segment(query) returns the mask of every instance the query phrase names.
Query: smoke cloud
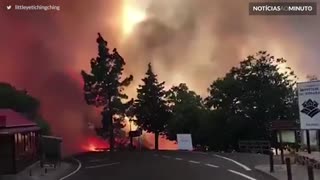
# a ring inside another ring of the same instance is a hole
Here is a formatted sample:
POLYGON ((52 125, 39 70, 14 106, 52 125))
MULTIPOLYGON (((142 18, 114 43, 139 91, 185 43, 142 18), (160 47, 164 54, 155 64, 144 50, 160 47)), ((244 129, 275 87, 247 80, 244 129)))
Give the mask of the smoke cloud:
MULTIPOLYGON (((206 88, 216 77, 221 76, 233 66, 237 65, 239 61, 244 59, 248 55, 253 54, 261 50, 266 50, 278 57, 285 57, 288 61, 288 65, 294 68, 302 81, 307 74, 315 74, 320 75, 315 67, 320 63, 317 58, 320 38, 317 34, 320 32, 320 20, 319 15, 315 16, 248 16, 248 5, 250 1, 246 0, 242 1, 227 1, 221 0, 217 1, 205 0, 165 0, 161 1, 151 0, 147 12, 147 19, 139 24, 132 35, 126 43, 124 48, 132 64, 142 60, 148 61, 152 61, 159 76, 170 84, 181 82, 187 82, 190 87, 205 96, 206 92, 206 88)), ((129 66, 134 68, 136 72, 136 66, 129 66)))
POLYGON ((96 35, 99 31, 108 41, 111 49, 116 46, 127 62, 126 73, 135 75, 134 83, 128 91, 129 95, 134 96, 135 90, 146 70, 149 60, 153 63, 156 72, 161 80, 166 81, 168 87, 181 82, 185 82, 194 90, 205 96, 208 85, 218 77, 223 75, 230 67, 235 65, 246 56, 261 50, 267 50, 274 55, 288 59, 288 64, 294 68, 301 79, 308 74, 320 75, 318 69, 319 65, 320 20, 319 16, 248 16, 248 1, 202 0, 136 0, 137 6, 146 7, 146 19, 138 24, 130 36, 122 38, 122 12, 124 4, 130 0, 100 0, 90 1, 82 0, 72 1, 44 0, 40 2, 36 0, 23 1, 19 0, 0 0, 0 15, 0 81, 5 81, 11 83, 19 88, 25 88, 33 95, 40 99, 44 116, 52 126, 54 133, 63 137, 66 153, 77 152, 84 138, 93 134, 87 127, 87 121, 93 121, 97 124, 101 121, 98 112, 84 103, 82 91, 82 81, 80 75, 80 69, 89 70, 89 60, 97 55, 96 35), (9 4, 26 5, 40 4, 45 5, 60 5, 60 11, 6 11, 5 6, 9 4))

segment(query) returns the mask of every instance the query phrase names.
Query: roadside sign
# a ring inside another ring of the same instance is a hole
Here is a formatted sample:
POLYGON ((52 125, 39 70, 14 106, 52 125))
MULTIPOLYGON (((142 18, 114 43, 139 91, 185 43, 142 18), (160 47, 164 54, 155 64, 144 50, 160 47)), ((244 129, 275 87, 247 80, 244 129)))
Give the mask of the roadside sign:
POLYGON ((177 134, 178 149, 181 150, 193 150, 192 139, 191 134, 177 134))
POLYGON ((309 81, 311 82, 307 82, 299 83, 297 84, 298 90, 299 110, 300 118, 301 129, 308 130, 313 130, 320 129, 320 105, 319 107, 320 101, 320 81, 309 81))
POLYGON ((283 131, 278 131, 277 134, 277 142, 290 143, 296 143, 297 139, 296 141, 296 136, 294 131, 286 130, 281 130, 283 131), (280 140, 280 133, 281 135, 282 140, 280 140))

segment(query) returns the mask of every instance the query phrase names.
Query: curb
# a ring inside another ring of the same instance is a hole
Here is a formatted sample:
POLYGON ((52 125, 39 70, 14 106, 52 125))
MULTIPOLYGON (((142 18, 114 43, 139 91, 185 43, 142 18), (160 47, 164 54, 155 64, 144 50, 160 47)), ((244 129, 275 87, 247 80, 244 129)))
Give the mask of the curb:
POLYGON ((261 170, 256 168, 255 166, 254 169, 254 170, 259 173, 267 176, 273 179, 274 180, 279 180, 279 179, 272 175, 273 174, 267 173, 261 170))
POLYGON ((74 161, 72 161, 71 159, 67 159, 63 161, 71 166, 57 176, 56 179, 58 180, 62 179, 66 179, 70 173, 74 172, 78 167, 75 165, 74 161))

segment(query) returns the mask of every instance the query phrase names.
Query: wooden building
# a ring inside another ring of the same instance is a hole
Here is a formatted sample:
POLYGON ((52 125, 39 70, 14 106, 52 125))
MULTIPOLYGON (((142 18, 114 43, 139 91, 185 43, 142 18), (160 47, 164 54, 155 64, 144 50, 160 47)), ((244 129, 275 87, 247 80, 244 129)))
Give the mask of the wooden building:
POLYGON ((0 174, 14 174, 24 169, 35 162, 39 159, 39 153, 40 147, 39 142, 40 128, 33 122, 29 120, 19 113, 14 111, 10 109, 0 109, 0 174))

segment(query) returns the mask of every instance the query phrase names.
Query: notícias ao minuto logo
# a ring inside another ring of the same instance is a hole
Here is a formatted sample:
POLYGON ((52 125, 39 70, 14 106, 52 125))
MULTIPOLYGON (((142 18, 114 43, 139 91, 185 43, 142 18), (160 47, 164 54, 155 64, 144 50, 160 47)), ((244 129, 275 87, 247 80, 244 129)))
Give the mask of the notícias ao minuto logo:
POLYGON ((301 111, 303 113, 307 115, 312 118, 319 113, 320 113, 320 109, 318 107, 319 103, 310 99, 306 101, 302 104, 303 108, 301 111))

